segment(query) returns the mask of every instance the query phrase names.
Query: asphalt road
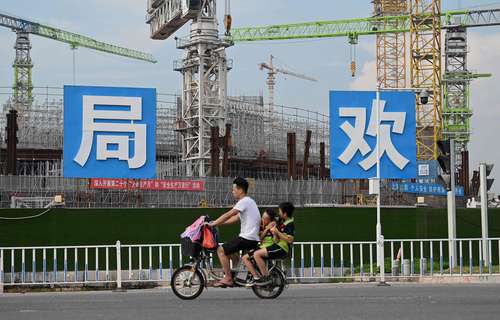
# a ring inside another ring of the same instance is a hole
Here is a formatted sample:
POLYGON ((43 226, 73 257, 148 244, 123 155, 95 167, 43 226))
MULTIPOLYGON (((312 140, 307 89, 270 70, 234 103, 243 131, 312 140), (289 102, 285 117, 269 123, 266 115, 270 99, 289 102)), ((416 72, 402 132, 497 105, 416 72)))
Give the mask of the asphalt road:
POLYGON ((49 319, 53 320, 106 319, 129 320, 150 319, 182 319, 197 320, 222 319, 227 320, 238 319, 343 319, 399 319, 444 319, 448 320, 471 319, 500 319, 500 285, 393 285, 389 287, 379 287, 369 285, 312 285, 290 286, 278 300, 260 300, 254 296, 251 290, 241 289, 208 289, 195 301, 184 301, 177 299, 169 289, 137 290, 122 293, 110 292, 33 293, 25 294, 6 294, 0 297, 0 320, 49 319))

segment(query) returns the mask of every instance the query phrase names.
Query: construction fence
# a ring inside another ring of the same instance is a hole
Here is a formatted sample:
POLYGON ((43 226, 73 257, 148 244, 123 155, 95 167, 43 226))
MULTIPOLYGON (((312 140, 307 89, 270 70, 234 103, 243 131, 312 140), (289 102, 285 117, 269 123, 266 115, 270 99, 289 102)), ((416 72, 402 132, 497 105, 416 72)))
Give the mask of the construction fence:
MULTIPOLYGON (((211 207, 222 207, 234 205, 234 200, 231 192, 233 178, 227 177, 207 177, 203 178, 181 177, 173 177, 170 181, 200 181, 204 186, 203 190, 148 190, 138 187, 129 187, 118 190, 112 188, 108 189, 97 189, 92 187, 90 179, 74 179, 59 177, 33 176, 0 176, 0 207, 6 208, 11 206, 12 197, 32 199, 46 198, 50 199, 57 195, 63 195, 66 207, 73 208, 105 208, 109 207, 118 208, 126 207, 133 208, 188 208, 204 206, 211 207)), ((355 192, 358 188, 359 182, 351 181, 342 182, 327 180, 271 180, 249 179, 250 185, 249 193, 259 205, 276 205, 284 201, 290 201, 299 206, 330 206, 337 204, 356 203, 358 196, 355 192)), ((31 207, 28 203, 25 207, 31 207)))

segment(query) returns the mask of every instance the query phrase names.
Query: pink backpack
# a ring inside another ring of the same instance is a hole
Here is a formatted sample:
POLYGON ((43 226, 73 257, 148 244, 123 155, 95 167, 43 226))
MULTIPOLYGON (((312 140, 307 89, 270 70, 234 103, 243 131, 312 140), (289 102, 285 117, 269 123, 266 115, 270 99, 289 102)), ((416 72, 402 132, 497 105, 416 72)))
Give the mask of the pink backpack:
POLYGON ((181 238, 189 238, 194 242, 199 240, 202 236, 202 228, 205 222, 205 216, 200 216, 194 223, 187 227, 183 233, 181 234, 181 238))

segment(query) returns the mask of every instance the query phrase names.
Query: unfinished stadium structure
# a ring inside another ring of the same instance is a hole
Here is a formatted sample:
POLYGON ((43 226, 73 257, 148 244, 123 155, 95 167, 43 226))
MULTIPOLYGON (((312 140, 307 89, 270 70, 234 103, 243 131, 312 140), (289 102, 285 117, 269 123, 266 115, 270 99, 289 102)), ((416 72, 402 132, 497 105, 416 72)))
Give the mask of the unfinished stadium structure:
MULTIPOLYGON (((263 96, 229 97, 227 101, 226 125, 230 125, 230 137, 227 157, 220 153, 216 158, 222 168, 218 173, 211 172, 205 177, 189 177, 182 156, 182 138, 177 128, 181 106, 180 97, 176 94, 157 94, 156 162, 157 166, 157 179, 199 180, 204 182, 204 191, 172 191, 146 190, 133 186, 120 190, 94 188, 88 179, 64 179, 62 169, 63 127, 63 88, 53 87, 34 87, 33 92, 33 102, 30 107, 17 117, 16 175, 9 175, 6 170, 8 166, 7 130, 0 130, 0 186, 0 207, 15 206, 12 199, 27 199, 21 206, 39 206, 44 202, 39 199, 49 199, 56 194, 63 194, 69 207, 189 207, 231 205, 230 188, 232 177, 239 176, 250 178, 253 193, 263 205, 276 203, 288 199, 303 205, 326 204, 362 203, 359 192, 368 187, 354 181, 330 181, 329 176, 329 131, 327 115, 301 108, 275 105, 271 113, 265 108, 263 96)), ((5 128, 7 124, 7 116, 11 107, 12 89, 5 87, 0 90, 3 103, 0 118, 0 127, 5 128)))

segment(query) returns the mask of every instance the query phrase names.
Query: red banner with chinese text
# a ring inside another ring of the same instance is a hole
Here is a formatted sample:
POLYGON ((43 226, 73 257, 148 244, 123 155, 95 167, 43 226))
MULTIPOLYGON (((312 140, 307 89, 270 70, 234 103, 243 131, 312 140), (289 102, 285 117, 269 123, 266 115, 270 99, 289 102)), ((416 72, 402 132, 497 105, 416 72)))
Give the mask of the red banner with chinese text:
POLYGON ((152 180, 117 179, 100 178, 92 178, 89 182, 89 189, 103 189, 126 190, 148 190, 171 191, 205 191, 205 181, 201 180, 160 180, 156 179, 152 180))

